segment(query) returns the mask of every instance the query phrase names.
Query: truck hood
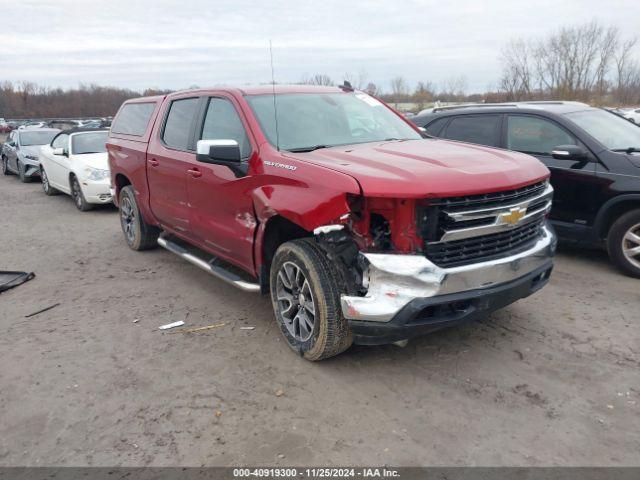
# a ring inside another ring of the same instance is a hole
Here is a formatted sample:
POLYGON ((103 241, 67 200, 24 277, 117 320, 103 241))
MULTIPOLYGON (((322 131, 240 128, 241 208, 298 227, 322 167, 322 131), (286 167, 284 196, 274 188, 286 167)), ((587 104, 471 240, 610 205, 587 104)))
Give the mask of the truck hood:
POLYGON ((352 176, 360 185, 364 195, 375 197, 418 198, 460 196, 514 189, 547 178, 550 172, 542 163, 532 156, 511 151, 457 142, 434 139, 381 142, 327 148, 305 153, 285 153, 287 157, 323 166, 352 176))

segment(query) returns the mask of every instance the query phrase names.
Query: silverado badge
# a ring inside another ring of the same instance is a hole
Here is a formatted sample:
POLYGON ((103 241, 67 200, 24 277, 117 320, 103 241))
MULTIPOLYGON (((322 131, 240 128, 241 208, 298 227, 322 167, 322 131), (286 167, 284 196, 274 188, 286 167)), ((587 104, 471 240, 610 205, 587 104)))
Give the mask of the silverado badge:
POLYGON ((527 209, 526 207, 513 207, 507 212, 500 214, 499 218, 501 223, 510 225, 514 226, 518 224, 522 218, 526 215, 527 209))

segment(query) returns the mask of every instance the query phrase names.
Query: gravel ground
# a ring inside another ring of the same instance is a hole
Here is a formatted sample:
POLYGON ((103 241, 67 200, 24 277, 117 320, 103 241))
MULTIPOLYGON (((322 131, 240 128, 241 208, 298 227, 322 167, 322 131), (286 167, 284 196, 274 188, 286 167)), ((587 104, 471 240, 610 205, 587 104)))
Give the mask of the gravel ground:
POLYGON ((558 256, 552 282, 542 291, 495 314, 483 322, 430 335, 401 347, 354 347, 341 356, 316 364, 301 360, 283 343, 266 298, 237 291, 162 249, 138 254, 126 248, 113 207, 80 214, 68 196, 44 197, 39 184, 20 184, 15 177, 0 177, 0 268, 36 272, 37 278, 0 296, 0 465, 55 465, 136 466, 388 464, 398 465, 639 465, 640 454, 640 283, 615 271, 601 252, 563 250, 558 256), (226 323, 220 328, 192 334, 160 332, 157 326, 181 319, 190 327, 226 323), (29 318, 24 316, 57 302, 59 307, 29 318))

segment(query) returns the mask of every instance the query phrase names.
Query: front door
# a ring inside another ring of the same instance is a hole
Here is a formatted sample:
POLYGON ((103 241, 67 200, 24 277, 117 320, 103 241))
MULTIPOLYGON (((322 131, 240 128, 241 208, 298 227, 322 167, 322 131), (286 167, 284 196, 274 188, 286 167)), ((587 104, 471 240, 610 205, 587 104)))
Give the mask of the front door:
MULTIPOLYGON (((254 234, 257 224, 254 214, 253 203, 249 193, 252 176, 238 176, 226 166, 195 162, 193 168, 197 173, 187 177, 188 196, 191 209, 191 222, 194 235, 203 247, 249 271, 254 270, 253 253, 254 234)), ((247 162, 255 150, 250 141, 245 125, 231 99, 220 97, 213 97, 208 100, 197 138, 205 140, 236 140, 240 146, 243 162, 247 162)))
POLYGON ((585 161, 554 159, 551 154, 552 150, 561 145, 578 145, 587 150, 575 137, 558 124, 548 119, 533 115, 513 114, 507 116, 506 133, 506 148, 535 156, 547 166, 551 172, 551 183, 554 188, 553 206, 550 217, 559 230, 566 228, 574 230, 593 225, 598 207, 599 185, 594 174, 596 162, 590 153, 585 161))
POLYGON ((70 193, 70 186, 69 175, 70 171, 69 146, 69 134, 61 133, 55 137, 50 146, 43 146, 40 154, 46 156, 45 166, 48 179, 50 185, 67 193, 70 193), (65 153, 64 155, 53 155, 53 149, 62 148, 65 153))
POLYGON ((187 193, 187 177, 195 158, 195 152, 193 148, 192 133, 197 114, 199 102, 199 97, 176 98, 168 105, 168 109, 163 115, 164 121, 160 128, 158 139, 151 139, 148 150, 146 167, 150 197, 150 207, 154 215, 164 228, 185 237, 191 237, 191 233, 187 193))

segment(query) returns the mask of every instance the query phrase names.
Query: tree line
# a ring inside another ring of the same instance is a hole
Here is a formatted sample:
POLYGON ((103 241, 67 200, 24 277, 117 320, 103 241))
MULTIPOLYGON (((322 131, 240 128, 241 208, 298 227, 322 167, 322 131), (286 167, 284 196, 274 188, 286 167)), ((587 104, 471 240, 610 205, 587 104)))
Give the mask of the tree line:
MULTIPOLYGON (((502 74, 495 86, 482 93, 468 94, 466 77, 452 77, 438 84, 430 81, 422 81, 413 86, 401 75, 390 80, 389 91, 370 80, 365 72, 347 73, 342 77, 356 87, 393 104, 412 103, 415 111, 437 102, 501 102, 529 100, 580 100, 596 105, 620 106, 625 105, 640 105, 640 67, 637 38, 623 38, 617 27, 606 27, 595 21, 586 24, 564 27, 541 38, 511 39, 500 52, 502 74)), ((32 118, 112 116, 124 100, 136 97, 165 93, 170 90, 149 89, 142 91, 94 85, 85 85, 72 89, 51 88, 25 81, 16 83, 6 82, 0 84, 0 116, 7 118, 32 118)), ((325 74, 319 73, 301 78, 297 83, 319 85, 342 84, 325 74)))

